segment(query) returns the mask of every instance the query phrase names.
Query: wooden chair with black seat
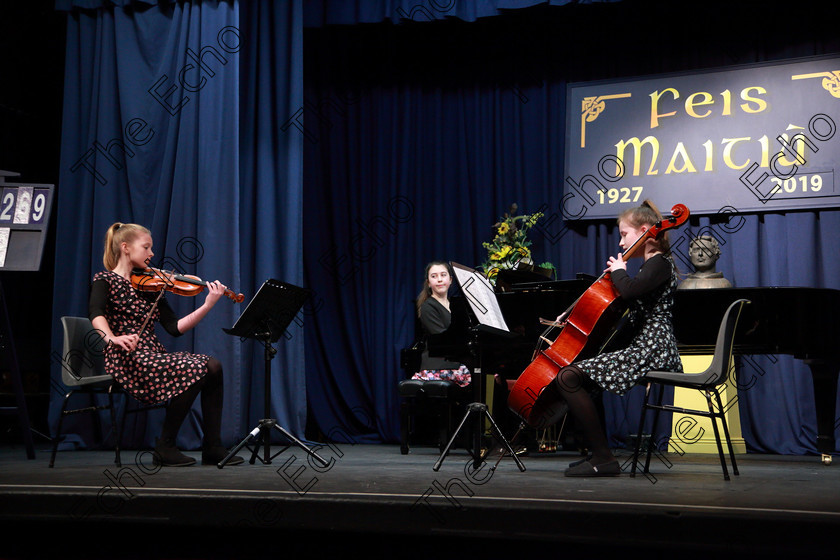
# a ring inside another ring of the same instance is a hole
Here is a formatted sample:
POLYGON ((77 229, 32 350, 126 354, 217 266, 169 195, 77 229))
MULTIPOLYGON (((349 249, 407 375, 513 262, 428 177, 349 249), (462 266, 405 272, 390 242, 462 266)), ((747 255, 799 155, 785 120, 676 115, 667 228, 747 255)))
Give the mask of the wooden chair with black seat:
MULTIPOLYGON (((667 411, 710 418, 713 428, 724 478, 730 480, 717 421, 720 420, 726 441, 734 475, 739 474, 723 406, 718 389, 729 377, 734 337, 741 311, 745 305, 751 302, 746 299, 739 299, 729 305, 722 318, 711 363, 705 371, 698 373, 691 373, 660 371, 650 371, 637 382, 646 386, 644 402, 642 408, 638 434, 642 434, 647 410, 654 410, 653 424, 651 433, 655 433, 660 411, 667 411), (703 393, 707 401, 708 411, 687 409, 662 403, 665 385, 697 390, 703 393), (651 391, 655 384, 659 386, 658 396, 655 404, 650 403, 651 391)), ((636 440, 632 464, 631 476, 635 476, 642 439, 640 435, 636 440)), ((654 444, 648 444, 645 466, 642 472, 648 473, 654 444)))
POLYGON ((104 371, 104 343, 99 332, 93 326, 90 320, 85 317, 63 316, 61 320, 63 329, 62 381, 69 389, 64 398, 53 443, 49 468, 54 467, 59 443, 63 440, 62 429, 65 417, 75 414, 105 410, 110 412, 111 433, 115 435, 115 463, 121 467, 121 444, 123 428, 126 415, 156 408, 165 407, 164 403, 148 406, 139 406, 129 409, 130 398, 120 387, 113 377, 104 371), (68 409, 70 398, 78 393, 88 394, 90 401, 90 406, 68 409), (120 423, 117 422, 114 395, 123 395, 125 399, 125 410, 120 423), (96 404, 96 395, 107 395, 107 404, 96 404))

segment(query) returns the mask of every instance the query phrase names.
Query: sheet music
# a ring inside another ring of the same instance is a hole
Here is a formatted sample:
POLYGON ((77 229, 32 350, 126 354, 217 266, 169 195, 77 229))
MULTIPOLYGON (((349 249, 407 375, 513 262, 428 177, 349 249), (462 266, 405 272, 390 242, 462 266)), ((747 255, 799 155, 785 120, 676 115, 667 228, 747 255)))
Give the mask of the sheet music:
POLYGON ((452 266, 459 284, 476 317, 481 324, 508 332, 510 332, 500 309, 493 287, 485 276, 476 270, 453 262, 452 266))
POLYGON ((33 197, 34 187, 22 187, 24 186, 18 188, 17 202, 14 214, 14 224, 29 224, 30 213, 33 197))
POLYGON ((0 228, 0 267, 4 267, 7 253, 10 234, 10 228, 0 228))

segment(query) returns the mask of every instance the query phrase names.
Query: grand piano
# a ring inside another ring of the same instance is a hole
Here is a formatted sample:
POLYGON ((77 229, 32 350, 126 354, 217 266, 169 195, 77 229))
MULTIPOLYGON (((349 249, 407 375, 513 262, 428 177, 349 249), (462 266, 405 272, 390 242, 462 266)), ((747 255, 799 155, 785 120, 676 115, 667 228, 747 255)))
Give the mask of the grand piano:
MULTIPOLYGON (((743 297, 753 302, 744 308, 735 337, 734 353, 747 355, 764 354, 785 354, 804 361, 809 366, 813 379, 818 431, 817 448, 824 463, 830 464, 835 445, 834 434, 836 415, 835 407, 840 367, 840 290, 798 287, 755 287, 676 291, 674 312, 675 334, 682 354, 712 354, 721 318, 728 304, 743 297)), ((545 329, 539 322, 540 318, 551 319, 563 312, 591 285, 591 277, 582 276, 573 280, 527 282, 505 286, 505 291, 496 294, 504 318, 512 333, 510 337, 483 335, 475 330, 476 323, 463 296, 452 296, 452 323, 446 332, 428 338, 429 353, 483 369, 483 373, 497 373, 507 378, 516 378, 530 362, 539 337, 545 329)), ((480 381, 475 388, 476 399, 480 400, 484 390, 480 381)))
MULTIPOLYGON (((816 445, 824 463, 830 464, 835 445, 836 402, 840 364, 840 290, 819 288, 793 287, 755 287, 751 288, 725 288, 702 290, 678 290, 675 296, 674 316, 676 337, 682 354, 712 354, 720 319, 727 306, 736 299, 744 298, 753 302, 743 308, 734 342, 733 353, 745 355, 767 354, 772 355, 790 355, 808 364, 813 380, 818 433, 816 445)), ((742 388, 753 380, 743 380, 742 388)))

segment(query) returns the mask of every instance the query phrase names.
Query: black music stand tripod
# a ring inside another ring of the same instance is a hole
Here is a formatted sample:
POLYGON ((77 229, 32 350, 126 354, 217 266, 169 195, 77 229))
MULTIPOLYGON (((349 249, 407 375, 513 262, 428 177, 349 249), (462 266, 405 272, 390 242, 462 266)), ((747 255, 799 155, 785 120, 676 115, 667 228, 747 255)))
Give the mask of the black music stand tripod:
POLYGON ((249 463, 253 465, 258 458, 264 464, 270 464, 272 459, 287 449, 293 444, 299 447, 326 468, 329 464, 306 445, 278 423, 276 419, 270 417, 271 360, 275 357, 276 351, 272 344, 277 342, 292 320, 300 310, 309 294, 308 290, 272 279, 265 281, 237 321, 233 328, 223 330, 229 334, 260 341, 264 347, 264 374, 265 378, 264 397, 264 417, 257 425, 217 466, 221 470, 252 438, 255 443, 249 463), (290 443, 272 456, 270 450, 272 429, 279 431, 290 443), (263 458, 259 458, 259 451, 262 444, 263 458))
MULTIPOLYGON (((475 424, 473 432, 473 440, 471 452, 473 459, 473 469, 478 470, 485 458, 490 452, 489 448, 486 454, 481 452, 481 446, 483 430, 482 420, 488 420, 491 427, 491 433, 503 448, 503 452, 496 464, 489 468, 494 471, 506 453, 512 457, 520 471, 524 472, 526 469, 490 413, 488 405, 483 402, 484 388, 484 380, 481 367, 481 358, 479 353, 477 357, 478 366, 471 369, 475 375, 472 382, 476 384, 474 390, 476 400, 468 405, 466 412, 460 423, 434 465, 433 470, 438 472, 456 439, 471 417, 474 417, 475 424)), ((472 341, 468 344, 475 354, 480 345, 478 339, 480 335, 481 326, 471 328, 472 341)), ((490 329, 492 333, 495 329, 490 329)))
MULTIPOLYGON (((484 375, 481 368, 482 356, 480 335, 486 333, 499 337, 507 338, 516 336, 507 328, 493 288, 483 274, 474 269, 451 261, 452 270, 478 324, 470 329, 471 339, 468 344, 476 367, 472 367, 475 401, 469 404, 463 418, 433 467, 433 471, 439 471, 454 442, 471 417, 475 420, 471 453, 473 460, 473 468, 477 471, 490 451, 485 454, 481 451, 483 420, 489 421, 492 435, 502 446, 504 450, 499 460, 507 453, 511 456, 521 471, 526 471, 525 467, 514 451, 510 443, 494 420, 484 399, 484 375)), ((490 469, 495 470, 499 462, 490 469)))

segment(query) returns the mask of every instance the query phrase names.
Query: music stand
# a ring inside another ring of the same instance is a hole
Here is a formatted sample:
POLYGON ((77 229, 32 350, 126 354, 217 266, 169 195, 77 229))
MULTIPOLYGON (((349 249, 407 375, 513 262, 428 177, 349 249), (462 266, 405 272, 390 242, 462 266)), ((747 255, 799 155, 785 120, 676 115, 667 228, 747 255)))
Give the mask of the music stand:
POLYGON ((260 459, 263 464, 270 464, 272 459, 287 449, 292 444, 296 445, 324 466, 329 466, 328 462, 324 460, 297 438, 277 423, 276 419, 270 418, 271 361, 276 353, 272 344, 278 341, 281 336, 302 307, 310 292, 305 289, 273 279, 265 281, 232 328, 223 328, 224 332, 236 336, 258 340, 264 345, 264 373, 265 377, 264 398, 264 417, 258 424, 217 466, 220 470, 253 438, 255 443, 249 463, 253 465, 258 457, 261 442, 265 455, 260 459), (271 429, 276 429, 291 442, 272 456, 270 452, 271 429))
MULTIPOLYGON (((478 340, 481 332, 507 338, 515 336, 507 327, 492 286, 483 274, 476 270, 457 263, 451 262, 456 279, 472 311, 479 323, 470 329, 473 340, 469 345, 474 351, 481 346, 478 340)), ((479 373, 472 381, 477 384, 474 391, 476 401, 468 405, 466 413, 433 467, 433 471, 438 471, 458 435, 472 415, 477 415, 473 440, 472 456, 474 469, 478 470, 484 457, 481 452, 482 420, 487 419, 490 423, 493 435, 497 438, 514 460, 521 471, 527 470, 522 463, 489 412, 487 404, 482 401, 484 389, 483 376, 481 372, 481 356, 477 355, 477 366, 472 369, 479 373)), ((495 470, 498 462, 490 469, 495 470)))

